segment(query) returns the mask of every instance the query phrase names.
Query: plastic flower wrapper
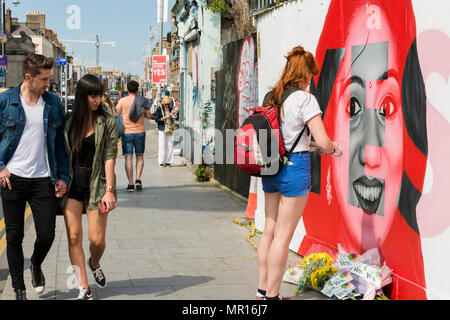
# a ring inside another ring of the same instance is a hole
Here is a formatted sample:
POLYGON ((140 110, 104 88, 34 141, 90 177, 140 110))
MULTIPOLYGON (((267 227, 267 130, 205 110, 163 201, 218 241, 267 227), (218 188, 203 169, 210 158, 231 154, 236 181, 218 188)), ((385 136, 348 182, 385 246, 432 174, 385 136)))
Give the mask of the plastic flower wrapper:
POLYGON ((352 283, 355 287, 355 292, 359 294, 364 295, 364 299, 373 299, 376 294, 381 294, 384 292, 380 289, 391 282, 392 282, 391 270, 385 265, 380 268, 380 256, 377 248, 373 248, 367 251, 363 254, 359 256, 355 254, 350 254, 344 251, 338 243, 338 253, 337 262, 333 265, 341 272, 346 271, 350 272, 353 278, 352 283))
POLYGON ((289 266, 288 270, 285 273, 283 277, 283 281, 288 283, 292 283, 293 284, 298 285, 301 277, 303 273, 303 267, 301 263, 297 262, 296 262, 294 266, 289 266))
POLYGON ((363 300, 374 300, 375 296, 376 296, 377 292, 379 292, 381 288, 391 283, 392 283, 392 270, 385 265, 383 265, 380 269, 381 278, 381 282, 379 286, 377 286, 371 283, 368 283, 368 287, 364 295, 363 300))
POLYGON ((302 262, 303 266, 303 273, 300 278, 299 285, 296 295, 298 295, 303 289, 307 287, 311 287, 315 289, 321 289, 324 285, 326 281, 330 278, 336 273, 337 269, 333 266, 334 260, 328 253, 324 252, 318 253, 313 253, 305 257, 302 262))

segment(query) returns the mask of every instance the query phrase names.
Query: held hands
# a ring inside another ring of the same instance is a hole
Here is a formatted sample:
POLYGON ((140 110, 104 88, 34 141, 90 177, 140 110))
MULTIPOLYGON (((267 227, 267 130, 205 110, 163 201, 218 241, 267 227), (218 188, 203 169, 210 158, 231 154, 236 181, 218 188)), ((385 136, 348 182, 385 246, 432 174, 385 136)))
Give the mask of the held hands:
MULTIPOLYGON (((0 184, 2 188, 4 188, 8 187, 9 190, 12 190, 11 182, 10 182, 9 178, 11 175, 8 169, 6 167, 0 170, 0 184)), ((65 182, 61 180, 57 180, 56 184, 55 185, 55 195, 57 198, 61 198, 67 191, 67 186, 65 182)))
POLYGON ((113 192, 106 192, 102 199, 102 202, 105 204, 106 208, 105 214, 106 213, 107 213, 114 209, 116 206, 116 200, 114 196, 113 192))
POLYGON ((63 181, 58 179, 55 185, 55 195, 57 198, 61 198, 67 191, 67 184, 63 181))
POLYGON ((12 190, 12 187, 9 178, 11 175, 8 169, 6 167, 0 170, 0 183, 2 188, 4 188, 8 187, 9 190, 12 190))

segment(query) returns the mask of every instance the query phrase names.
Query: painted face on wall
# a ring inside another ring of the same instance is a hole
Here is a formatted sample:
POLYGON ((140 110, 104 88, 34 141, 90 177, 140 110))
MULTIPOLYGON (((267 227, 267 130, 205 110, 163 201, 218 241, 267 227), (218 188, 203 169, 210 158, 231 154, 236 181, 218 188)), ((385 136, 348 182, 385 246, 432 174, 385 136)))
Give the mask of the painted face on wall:
POLYGON ((364 6, 348 19, 352 19, 346 26, 345 54, 337 79, 334 100, 337 104, 335 120, 335 135, 333 139, 339 142, 345 149, 344 156, 332 160, 332 169, 335 191, 343 216, 344 225, 355 246, 364 249, 380 246, 386 237, 397 209, 397 200, 402 177, 403 139, 403 118, 401 110, 401 84, 399 76, 402 62, 398 60, 396 40, 388 21, 377 5, 374 12, 378 15, 375 22, 370 25, 367 7, 364 6))

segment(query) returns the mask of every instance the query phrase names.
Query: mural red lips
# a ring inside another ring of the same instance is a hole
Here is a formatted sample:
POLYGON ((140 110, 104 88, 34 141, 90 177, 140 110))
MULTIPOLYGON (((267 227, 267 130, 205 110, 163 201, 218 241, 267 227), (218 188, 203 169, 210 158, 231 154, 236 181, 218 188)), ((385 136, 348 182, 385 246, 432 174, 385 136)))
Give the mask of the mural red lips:
POLYGON ((360 206, 364 211, 364 212, 369 214, 376 213, 380 203, 384 189, 384 184, 378 179, 366 176, 363 176, 353 182, 353 187, 358 200, 360 206))

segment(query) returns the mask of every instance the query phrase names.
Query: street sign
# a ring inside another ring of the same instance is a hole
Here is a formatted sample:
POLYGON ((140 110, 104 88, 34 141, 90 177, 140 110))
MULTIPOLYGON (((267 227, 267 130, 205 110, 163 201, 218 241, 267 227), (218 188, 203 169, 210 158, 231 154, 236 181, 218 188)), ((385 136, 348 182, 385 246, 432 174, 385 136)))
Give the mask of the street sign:
POLYGON ((67 65, 67 59, 65 58, 57 58, 56 65, 61 66, 67 65))
POLYGON ((0 55, 0 71, 7 71, 8 69, 8 56, 6 55, 0 55))
POLYGON ((167 56, 165 55, 153 55, 152 60, 152 83, 157 84, 165 84, 167 81, 167 56))

